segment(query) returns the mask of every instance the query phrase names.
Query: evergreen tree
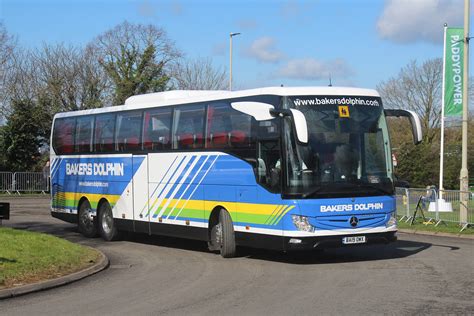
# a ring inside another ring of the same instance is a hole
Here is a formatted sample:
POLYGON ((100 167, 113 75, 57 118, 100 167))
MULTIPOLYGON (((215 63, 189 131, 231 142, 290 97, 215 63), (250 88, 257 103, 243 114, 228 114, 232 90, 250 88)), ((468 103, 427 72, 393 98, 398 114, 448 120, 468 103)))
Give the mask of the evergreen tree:
POLYGON ((42 115, 35 104, 27 101, 16 101, 12 103, 12 112, 7 119, 7 123, 2 130, 2 141, 1 145, 4 156, 6 167, 9 171, 29 171, 33 170, 41 155, 40 148, 46 135, 44 130, 41 125, 42 119, 42 115))

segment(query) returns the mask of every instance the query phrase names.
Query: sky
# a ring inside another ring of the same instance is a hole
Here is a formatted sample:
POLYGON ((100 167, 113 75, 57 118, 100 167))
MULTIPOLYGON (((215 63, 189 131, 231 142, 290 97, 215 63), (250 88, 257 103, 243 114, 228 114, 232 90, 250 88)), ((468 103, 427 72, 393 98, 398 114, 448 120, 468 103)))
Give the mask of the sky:
POLYGON ((151 24, 163 28, 179 50, 188 58, 210 58, 216 68, 229 69, 229 34, 234 31, 242 34, 233 38, 233 90, 273 86, 307 86, 328 85, 330 76, 333 85, 372 88, 398 74, 401 68, 413 60, 420 63, 433 58, 441 58, 443 53, 443 23, 456 27, 463 27, 463 0, 315 0, 311 1, 229 0, 138 0, 134 1, 116 0, 28 0, 0 0, 0 18, 10 34, 16 36, 21 47, 36 48, 45 43, 49 44, 62 43, 70 45, 83 46, 105 31, 124 21, 132 23, 151 24))

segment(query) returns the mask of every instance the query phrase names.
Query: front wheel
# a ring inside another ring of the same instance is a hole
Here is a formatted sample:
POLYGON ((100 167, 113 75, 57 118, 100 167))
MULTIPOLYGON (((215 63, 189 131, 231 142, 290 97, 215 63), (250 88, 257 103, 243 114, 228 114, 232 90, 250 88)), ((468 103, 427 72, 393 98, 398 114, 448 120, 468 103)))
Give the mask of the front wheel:
POLYGON ((104 240, 109 241, 117 240, 119 237, 119 232, 116 227, 113 216, 111 208, 108 202, 103 202, 100 207, 98 214, 98 225, 99 231, 101 236, 104 240))
POLYGON ((225 209, 221 209, 219 213, 219 218, 218 222, 211 230, 211 244, 215 250, 219 250, 222 257, 227 258, 231 258, 236 256, 236 250, 235 235, 232 220, 229 213, 225 209))

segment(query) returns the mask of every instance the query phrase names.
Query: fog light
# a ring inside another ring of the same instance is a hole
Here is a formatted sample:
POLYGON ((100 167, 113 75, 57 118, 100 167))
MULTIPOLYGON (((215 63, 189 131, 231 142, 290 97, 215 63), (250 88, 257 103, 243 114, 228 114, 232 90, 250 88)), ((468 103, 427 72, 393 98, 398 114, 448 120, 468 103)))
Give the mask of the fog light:
POLYGON ((293 215, 292 214, 292 219, 295 226, 299 231, 313 232, 314 231, 314 227, 310 224, 307 216, 293 215))
POLYGON ((389 213, 390 216, 387 222, 386 223, 386 227, 390 227, 395 225, 397 224, 396 211, 389 213))
POLYGON ((302 243, 302 240, 301 239, 291 238, 289 241, 289 243, 294 244, 298 244, 302 243))

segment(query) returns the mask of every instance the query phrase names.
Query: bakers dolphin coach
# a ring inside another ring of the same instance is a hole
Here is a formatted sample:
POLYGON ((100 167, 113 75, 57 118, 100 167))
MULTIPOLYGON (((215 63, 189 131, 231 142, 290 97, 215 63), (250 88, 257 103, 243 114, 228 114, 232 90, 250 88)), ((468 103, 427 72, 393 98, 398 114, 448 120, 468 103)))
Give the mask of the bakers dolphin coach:
POLYGON ((410 119, 415 144, 421 142, 421 126, 417 115, 410 111, 384 109, 382 100, 375 90, 337 87, 271 87, 258 89, 237 91, 171 91, 133 96, 127 99, 124 105, 56 114, 53 121, 51 140, 51 180, 52 216, 77 224, 80 232, 89 237, 100 235, 107 241, 118 239, 124 231, 189 238, 207 242, 210 250, 227 257, 235 257, 237 245, 286 251, 348 246, 356 244, 386 243, 396 240, 397 222, 390 141, 386 116, 404 116, 410 119))

